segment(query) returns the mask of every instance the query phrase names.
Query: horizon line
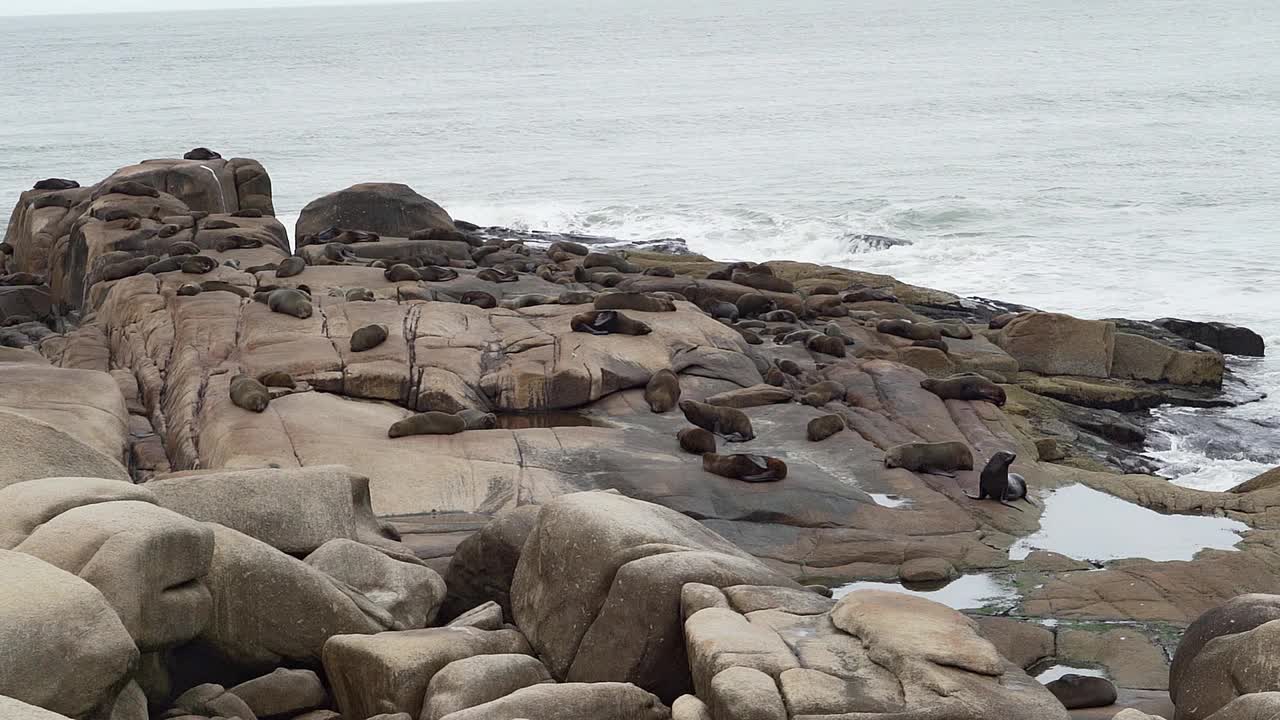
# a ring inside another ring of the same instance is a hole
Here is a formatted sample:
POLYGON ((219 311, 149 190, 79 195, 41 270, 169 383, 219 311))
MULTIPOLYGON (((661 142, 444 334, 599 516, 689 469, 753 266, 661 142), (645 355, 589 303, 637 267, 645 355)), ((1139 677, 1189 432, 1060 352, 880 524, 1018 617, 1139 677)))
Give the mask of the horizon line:
MULTIPOLYGON (((461 2, 470 0, 380 0, 364 3, 353 3, 348 0, 316 0, 303 4, 236 5, 212 7, 171 9, 167 8, 135 9, 126 9, 95 11, 48 12, 10 13, 0 9, 0 18, 63 18, 125 15, 202 13, 221 12, 231 10, 239 11, 296 9, 301 10, 313 8, 358 7, 362 8, 449 2, 461 2)), ((247 2, 251 0, 241 0, 247 2)))

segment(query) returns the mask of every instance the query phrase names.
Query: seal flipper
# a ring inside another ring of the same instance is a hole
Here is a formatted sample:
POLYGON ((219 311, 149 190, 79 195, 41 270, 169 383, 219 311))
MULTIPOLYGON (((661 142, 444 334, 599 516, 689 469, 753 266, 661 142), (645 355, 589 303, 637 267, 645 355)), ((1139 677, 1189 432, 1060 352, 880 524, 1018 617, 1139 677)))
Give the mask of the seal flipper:
POLYGON ((1022 512, 1022 509, 1003 500, 998 500, 999 504, 1003 505, 1003 506, 1011 508, 1020 512, 1022 512))

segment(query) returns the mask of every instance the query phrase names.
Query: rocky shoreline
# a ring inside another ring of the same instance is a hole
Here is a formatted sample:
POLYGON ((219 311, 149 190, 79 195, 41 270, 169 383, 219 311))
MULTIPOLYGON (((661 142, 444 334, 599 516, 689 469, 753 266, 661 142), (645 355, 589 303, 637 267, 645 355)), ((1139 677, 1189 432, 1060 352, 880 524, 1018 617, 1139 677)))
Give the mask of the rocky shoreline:
POLYGON ((270 176, 260 163, 197 149, 183 159, 143 161, 90 186, 50 178, 20 196, 0 249, 0 418, 6 424, 0 494, 0 716, 7 718, 321 720, 938 718, 1250 718, 1280 709, 1264 660, 1279 602, 1280 585, 1280 477, 1271 472, 1225 494, 1181 488, 1155 476, 1142 450, 1157 406, 1211 407, 1249 399, 1223 355, 1262 355, 1262 338, 1241 327, 1176 320, 1088 320, 905 284, 887 276, 796 262, 723 263, 691 253, 680 239, 628 246, 609 239, 472 226, 402 184, 362 184, 313 200, 297 219, 295 250, 273 210, 270 176), (1121 532, 1068 552, 1054 543, 1089 522, 1114 523, 1178 547, 1149 560, 1121 532), (1013 453, 1030 502, 976 500, 997 454, 1013 453), (999 589, 945 605, 930 601, 967 583, 999 589), (1050 668, 1106 677, 1036 682, 1050 668))

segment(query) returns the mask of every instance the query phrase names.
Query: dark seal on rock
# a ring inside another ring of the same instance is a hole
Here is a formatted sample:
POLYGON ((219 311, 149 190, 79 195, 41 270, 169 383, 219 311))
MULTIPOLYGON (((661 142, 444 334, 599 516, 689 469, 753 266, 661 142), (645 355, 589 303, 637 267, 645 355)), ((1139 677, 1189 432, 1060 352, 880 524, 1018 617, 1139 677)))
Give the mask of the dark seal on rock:
POLYGON ((722 437, 731 442, 746 442, 755 437, 749 417, 743 412, 735 408, 712 405, 684 399, 678 404, 686 419, 693 424, 722 437))
POLYGON ((282 371, 269 371, 259 376, 258 381, 268 387, 275 387, 291 389, 296 389, 296 383, 290 374, 282 371))
POLYGON ((204 274, 210 272, 217 267, 218 264, 216 259, 209 256, 199 255, 189 256, 181 263, 180 268, 182 272, 190 274, 204 274))
POLYGON ((757 317, 776 310, 776 302, 771 298, 760 293, 745 293, 738 298, 736 305, 741 317, 757 317))
POLYGON ((497 419, 495 414, 469 408, 458 411, 457 415, 463 419, 466 431, 493 429, 497 428, 497 419))
POLYGON ((222 158, 221 154, 204 147, 197 147, 187 152, 183 155, 183 159, 201 161, 213 160, 222 158))
POLYGON ((548 253, 557 252, 564 252, 568 254, 585 257, 589 254, 589 249, 584 245, 566 240, 562 240, 551 244, 548 249, 548 253))
POLYGON ((990 319, 988 323, 988 329, 1002 329, 1023 313, 1011 312, 997 315, 990 319))
POLYGON ((813 384, 804 389, 804 393, 800 399, 803 404, 815 407, 821 407, 837 399, 843 399, 846 395, 846 387, 841 383, 829 380, 813 384))
POLYGON ((935 326, 923 323, 917 323, 907 320, 897 319, 895 320, 882 320, 877 323, 876 328, 877 332, 896 336, 918 341, 927 340, 941 340, 942 332, 935 326))
POLYGON ((151 274, 159 274, 169 272, 173 272, 179 270, 184 261, 183 256, 174 257, 170 256, 157 261, 147 266, 143 272, 151 274))
POLYGON ((465 419, 459 415, 439 412, 427 412, 417 414, 394 423, 388 430, 388 437, 395 438, 417 435, 450 435, 462 432, 467 429, 465 419))
POLYGON ((927 379, 920 382, 921 387, 945 400, 984 400, 1000 406, 1006 404, 1006 393, 1003 388, 986 378, 976 374, 961 374, 942 379, 927 379))
POLYGON ((268 407, 270 400, 270 394, 266 386, 251 377, 244 375, 237 375, 232 380, 230 386, 230 398, 235 405, 243 409, 257 413, 261 413, 268 407))
POLYGON ((225 281, 217 280, 205 280, 200 282, 199 287, 206 292, 228 292, 243 298, 250 298, 251 294, 248 289, 225 281))
POLYGON ((775 310, 761 315, 760 319, 767 322, 796 323, 800 320, 795 313, 789 310, 775 310))
POLYGON ((668 369, 662 369, 653 374, 647 384, 644 393, 644 398, 653 413, 665 413, 675 408, 680 398, 681 390, 678 376, 672 371, 668 369))
POLYGON ((645 312, 674 312, 676 308, 673 302, 662 298, 652 297, 643 293, 627 292, 612 292, 600 295, 595 299, 594 306, 596 310, 629 310, 645 312))
POLYGON ((609 267, 621 273, 638 273, 642 270, 629 262, 621 256, 603 253, 593 253, 588 254, 582 263, 582 267, 587 268, 609 267))
POLYGON ((971 450, 965 443, 954 441, 933 443, 908 443, 895 446, 885 452, 884 466, 888 468, 903 468, 916 472, 945 474, 960 470, 973 470, 973 459, 971 450))
POLYGON ((375 348, 387 340, 388 334, 387 326, 379 324, 370 324, 360 328, 351 335, 350 346, 352 352, 363 352, 375 348))
POLYGON ((972 330, 966 325, 962 323, 936 323, 935 325, 939 330, 943 336, 956 339, 970 339, 974 336, 972 330))
POLYGON ((571 328, 576 332, 582 332, 597 335, 619 334, 630 335, 648 335, 652 330, 648 325, 640 321, 629 318, 621 313, 614 311, 591 311, 574 316, 571 320, 571 328))
POLYGON ((942 339, 928 339, 924 340, 915 340, 910 344, 914 347, 924 347, 939 350, 945 353, 949 353, 949 347, 942 339))
POLYGON ((203 292, 203 288, 199 285, 194 283, 185 283, 179 287, 176 293, 179 296, 194 296, 203 292))
POLYGON ((286 278, 295 276, 302 273, 306 267, 306 263, 303 258, 296 256, 292 256, 280 262, 276 269, 275 273, 277 278, 286 278))
POLYGON ((809 338, 805 343, 806 347, 811 351, 842 358, 846 356, 846 345, 842 338, 821 334, 809 338))
POLYGON ((348 288, 344 294, 344 299, 348 302, 374 302, 376 298, 372 290, 362 287, 348 288))
POLYGON ((731 303, 720 301, 708 301, 700 305, 701 309, 713 318, 725 320, 732 322, 737 321, 739 317, 739 310, 737 306, 731 303))
POLYGON ((787 472, 787 466, 782 460, 762 455, 749 454, 720 455, 713 453, 703 454, 703 467, 705 471, 724 477, 749 482, 771 482, 785 479, 787 472))
POLYGON ((845 423, 843 419, 840 415, 832 414, 813 419, 807 424, 807 435, 809 440, 815 442, 820 442, 836 434, 845 429, 845 423))
POLYGON ((459 278, 459 273, 451 268, 431 266, 424 266, 418 270, 419 278, 424 281, 431 282, 447 282, 459 278))
POLYGON ((687 428, 680 431, 677 436, 681 449, 686 452, 698 455, 703 455, 716 452, 716 440, 714 434, 702 428, 687 428))
POLYGON ((975 496, 965 493, 967 497, 977 500, 989 498, 1021 512, 1021 508, 1011 505, 1008 501, 1021 499, 1030 504, 1034 505, 1027 496, 1026 480, 1020 475, 1008 472, 1008 468, 1017 457, 1014 453, 1006 451, 998 451, 991 458, 981 472, 979 484, 979 494, 975 496))
POLYGON ((1114 684, 1105 678, 1072 674, 1067 674, 1056 680, 1049 682, 1044 686, 1069 710, 1111 706, 1117 699, 1117 690, 1114 684))
POLYGON ((517 273, 503 269, 494 267, 490 267, 480 271, 476 275, 477 279, 495 283, 503 283, 516 282, 519 278, 517 273))
POLYGON ((168 252, 169 256, 190 255, 198 255, 200 252, 200 248, 192 242, 186 241, 179 241, 169 245, 168 252))
POLYGON ((76 181, 67 179, 57 178, 48 178, 36 182, 33 186, 33 190, 63 190, 79 188, 80 184, 76 181))
POLYGON ((310 296, 299 289, 289 288, 279 288, 270 292, 266 300, 266 305, 274 312, 290 315, 302 319, 311 317, 313 310, 310 296))
POLYGON ((491 309, 497 306, 497 300, 492 294, 481 291, 468 291, 461 296, 460 303, 470 305, 484 309, 491 309))
POLYGON ((136 275, 142 272, 158 259, 154 256, 131 259, 112 263, 103 268, 100 274, 100 279, 104 281, 118 280, 136 275))
POLYGON ((397 263, 388 268, 384 272, 384 279, 393 282, 400 282, 417 281, 421 279, 418 270, 407 264, 401 263, 397 263))

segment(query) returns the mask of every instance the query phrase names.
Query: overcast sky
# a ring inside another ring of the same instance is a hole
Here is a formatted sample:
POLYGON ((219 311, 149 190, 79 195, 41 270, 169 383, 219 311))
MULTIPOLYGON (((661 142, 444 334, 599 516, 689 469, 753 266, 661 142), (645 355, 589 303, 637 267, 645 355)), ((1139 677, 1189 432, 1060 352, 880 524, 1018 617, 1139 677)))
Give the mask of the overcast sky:
POLYGON ((0 0, 0 16, 120 12, 165 10, 170 11, 212 9, 283 7, 329 5, 383 4, 390 2, 402 2, 414 0, 55 0, 51 2, 41 2, 30 0, 0 0))

